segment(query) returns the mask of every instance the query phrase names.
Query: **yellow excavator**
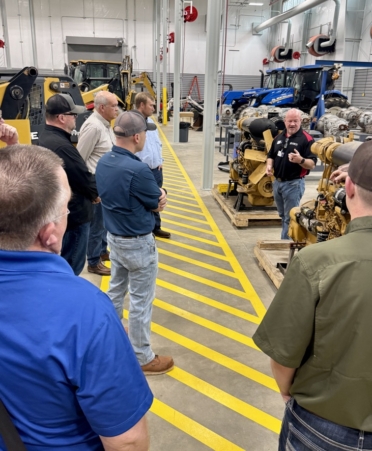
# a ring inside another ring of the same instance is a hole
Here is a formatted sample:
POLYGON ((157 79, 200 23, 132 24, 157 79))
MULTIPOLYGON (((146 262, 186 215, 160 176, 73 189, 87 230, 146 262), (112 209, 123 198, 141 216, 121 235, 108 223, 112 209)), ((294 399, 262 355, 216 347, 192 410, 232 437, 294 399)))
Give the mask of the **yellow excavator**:
MULTIPOLYGON (((56 77, 40 74, 35 67, 29 66, 16 73, 12 70, 8 69, 0 69, 0 105, 2 116, 5 122, 15 127, 18 131, 20 143, 27 144, 38 144, 39 134, 43 130, 45 123, 45 104, 50 97, 58 93, 70 94, 76 105, 84 105, 80 90, 74 81, 69 77, 64 75, 56 77)), ((78 115, 76 130, 72 137, 72 142, 77 142, 78 132, 82 124, 89 115, 89 112, 78 115)), ((0 147, 5 146, 0 143, 0 147)))
POLYGON ((132 79, 132 72, 133 68, 132 61, 127 55, 121 63, 112 61, 90 60, 77 60, 71 61, 68 70, 71 77, 75 80, 81 91, 84 102, 88 110, 94 109, 94 98, 97 92, 102 91, 109 91, 116 95, 118 100, 119 106, 124 110, 128 110, 133 109, 135 95, 137 94, 137 90, 133 89, 136 85, 141 85, 140 90, 146 89, 156 99, 156 94, 154 89, 154 85, 148 74, 144 72, 132 79))

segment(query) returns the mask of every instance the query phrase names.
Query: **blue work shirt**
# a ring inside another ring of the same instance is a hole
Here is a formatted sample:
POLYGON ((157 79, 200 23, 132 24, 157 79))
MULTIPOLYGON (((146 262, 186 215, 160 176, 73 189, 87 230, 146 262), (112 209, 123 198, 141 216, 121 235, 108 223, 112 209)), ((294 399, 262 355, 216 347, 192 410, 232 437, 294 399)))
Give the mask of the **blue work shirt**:
POLYGON ((152 210, 157 209, 161 192, 149 167, 131 152, 114 144, 111 152, 106 153, 99 161, 96 170, 96 181, 99 194, 102 204, 105 228, 112 234, 123 236, 133 236, 151 233, 155 225, 155 218, 152 210))
MULTIPOLYGON (((136 155, 140 160, 148 165, 150 169, 156 169, 163 164, 162 151, 162 143, 159 137, 158 129, 146 132, 146 139, 145 144, 141 152, 136 153, 136 155)), ((147 122, 154 123, 154 122, 151 118, 147 118, 147 122)))
MULTIPOLYGON (((99 436, 114 436, 122 434, 134 426, 144 415, 151 405, 153 397, 122 325, 108 296, 86 280, 75 276, 67 262, 61 256, 45 252, 27 251, 0 251, 0 395, 28 451, 104 451, 99 436)), ((0 437, 0 450, 6 449, 0 437)))

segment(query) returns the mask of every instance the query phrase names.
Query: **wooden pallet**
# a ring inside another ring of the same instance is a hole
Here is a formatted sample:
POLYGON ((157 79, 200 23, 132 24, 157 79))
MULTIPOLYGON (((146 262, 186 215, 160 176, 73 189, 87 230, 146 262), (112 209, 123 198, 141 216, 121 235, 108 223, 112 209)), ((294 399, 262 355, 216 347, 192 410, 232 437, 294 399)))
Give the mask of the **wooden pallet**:
POLYGON ((277 226, 281 225, 281 220, 276 210, 255 209, 242 211, 237 211, 233 208, 238 196, 230 196, 227 200, 223 193, 219 192, 219 185, 215 185, 212 190, 212 194, 222 209, 231 220, 232 224, 238 227, 248 227, 248 225, 270 225, 277 226))
POLYGON ((266 240, 262 241, 258 241, 254 249, 254 253, 258 261, 260 268, 265 271, 274 284, 277 289, 280 286, 284 277, 283 273, 279 270, 277 266, 279 262, 283 263, 287 263, 288 261, 290 245, 290 240, 266 240))

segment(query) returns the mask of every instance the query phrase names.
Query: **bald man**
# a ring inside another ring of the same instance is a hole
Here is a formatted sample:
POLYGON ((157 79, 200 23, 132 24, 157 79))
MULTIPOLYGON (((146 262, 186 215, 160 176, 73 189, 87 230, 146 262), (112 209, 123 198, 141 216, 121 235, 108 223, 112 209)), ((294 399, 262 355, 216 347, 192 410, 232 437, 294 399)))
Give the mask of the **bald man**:
MULTIPOLYGON (((84 123, 80 131, 79 139, 77 147, 80 153, 87 165, 90 172, 95 175, 97 164, 100 158, 111 149, 115 142, 115 137, 112 130, 110 122, 118 116, 118 104, 117 97, 112 93, 105 91, 101 91, 97 93, 94 102, 94 112, 84 123)), ((100 203, 94 205, 93 219, 90 224, 87 254, 88 266, 88 272, 99 275, 111 275, 110 269, 105 266, 102 262, 109 260, 109 254, 107 248, 106 232, 103 222, 102 207, 100 203)))

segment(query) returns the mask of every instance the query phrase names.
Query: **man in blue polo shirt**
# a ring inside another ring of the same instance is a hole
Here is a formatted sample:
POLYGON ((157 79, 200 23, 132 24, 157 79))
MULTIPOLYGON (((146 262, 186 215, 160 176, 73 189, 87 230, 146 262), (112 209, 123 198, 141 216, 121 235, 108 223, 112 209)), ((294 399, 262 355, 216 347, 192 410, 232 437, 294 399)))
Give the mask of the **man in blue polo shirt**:
MULTIPOLYGON (((71 193, 66 174, 62 167, 63 162, 55 153, 37 146, 16 145, 0 150, 0 202, 1 206, 0 225, 0 397, 28 451, 94 451, 130 449, 134 451, 148 451, 149 447, 145 414, 151 406, 153 397, 127 337, 109 298, 97 288, 85 280, 75 276, 69 264, 59 255, 69 212, 67 208, 71 193)), ((0 438, 0 450, 5 450, 4 441, 0 438)), ((0 126, 0 140, 3 134, 0 126)))
POLYGON ((123 316, 124 298, 129 288, 129 337, 144 374, 149 375, 163 374, 173 368, 174 364, 172 357, 155 355, 150 346, 150 328, 158 265, 158 256, 153 231, 155 224, 154 212, 161 212, 166 204, 166 192, 158 186, 153 174, 147 164, 142 162, 135 154, 143 149, 146 137, 146 131, 156 129, 155 124, 148 123, 140 113, 130 110, 118 116, 113 128, 117 144, 99 160, 96 170, 96 183, 102 203, 104 221, 108 234, 107 238, 110 247, 111 277, 108 294, 114 305, 120 320, 123 316))

